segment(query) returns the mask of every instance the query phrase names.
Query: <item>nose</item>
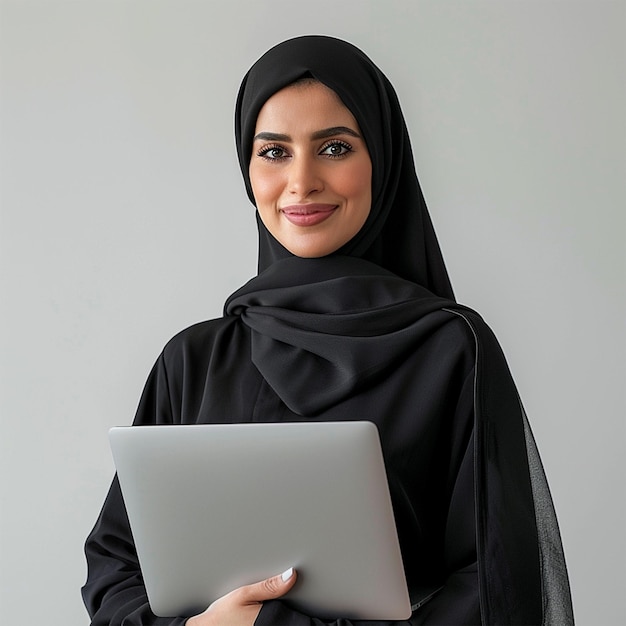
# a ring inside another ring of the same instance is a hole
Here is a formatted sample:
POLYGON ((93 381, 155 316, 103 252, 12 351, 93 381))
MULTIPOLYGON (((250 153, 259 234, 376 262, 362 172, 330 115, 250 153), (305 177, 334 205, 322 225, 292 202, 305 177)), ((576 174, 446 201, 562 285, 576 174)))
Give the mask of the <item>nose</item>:
POLYGON ((314 156, 302 155, 293 157, 289 168, 287 189, 290 194, 303 199, 312 193, 321 191, 324 187, 319 165, 316 162, 314 156))

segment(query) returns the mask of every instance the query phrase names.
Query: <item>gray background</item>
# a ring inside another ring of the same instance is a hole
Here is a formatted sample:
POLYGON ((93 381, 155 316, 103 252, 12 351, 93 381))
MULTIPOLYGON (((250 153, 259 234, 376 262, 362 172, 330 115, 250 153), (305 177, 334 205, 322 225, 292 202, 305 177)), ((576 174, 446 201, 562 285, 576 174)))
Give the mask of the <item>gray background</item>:
POLYGON ((38 623, 48 626, 88 623, 78 591, 86 576, 81 545, 95 520, 113 472, 106 435, 109 426, 130 423, 147 373, 167 338, 189 324, 219 315, 224 298, 256 271, 255 223, 238 174, 232 136, 233 107, 237 86, 245 70, 268 47, 295 34, 324 33, 347 38, 364 49, 388 75, 398 90, 412 136, 417 168, 459 300, 481 311, 502 342, 537 436, 559 513, 579 625, 623 624, 624 564, 624 333, 625 3, 602 1, 283 1, 14 1, 1 3, 1 366, 1 494, 0 613, 4 624, 38 623))

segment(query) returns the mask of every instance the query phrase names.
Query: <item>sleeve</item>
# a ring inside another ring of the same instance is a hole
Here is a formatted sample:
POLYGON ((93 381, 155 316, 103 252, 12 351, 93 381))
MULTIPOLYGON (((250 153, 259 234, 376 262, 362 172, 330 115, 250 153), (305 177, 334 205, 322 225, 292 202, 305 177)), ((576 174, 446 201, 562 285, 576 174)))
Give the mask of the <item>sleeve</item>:
MULTIPOLYGON (((83 600, 91 619, 92 626, 182 626, 188 618, 178 617, 156 617, 150 609, 117 476, 113 481, 100 514, 92 531, 86 540, 85 549, 88 569, 87 580, 82 590, 83 600)), ((162 355, 157 361, 147 381, 135 419, 135 424, 164 423, 172 422, 167 376, 162 355)))
POLYGON ((472 626, 482 624, 480 610, 476 537, 474 484, 474 404, 473 387, 474 375, 473 371, 466 378, 459 395, 454 417, 454 426, 452 430, 450 474, 448 480, 450 497, 446 517, 444 544, 442 558, 447 575, 443 586, 429 599, 420 601, 420 594, 412 593, 413 612, 408 621, 374 621, 364 620, 350 621, 342 618, 334 621, 326 621, 303 614, 290 608, 287 601, 275 600, 264 603, 254 626, 367 626, 430 626, 439 625, 472 626))

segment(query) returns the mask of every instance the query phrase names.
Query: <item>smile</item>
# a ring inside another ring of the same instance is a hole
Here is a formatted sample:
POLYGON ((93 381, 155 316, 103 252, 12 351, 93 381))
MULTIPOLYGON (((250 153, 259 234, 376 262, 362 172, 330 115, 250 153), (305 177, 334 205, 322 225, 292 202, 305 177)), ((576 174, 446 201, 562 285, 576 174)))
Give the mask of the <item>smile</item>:
POLYGON ((280 211, 292 224, 299 226, 312 226, 320 223, 330 217, 338 207, 338 205, 324 204, 304 204, 300 205, 292 205, 281 208, 280 211))

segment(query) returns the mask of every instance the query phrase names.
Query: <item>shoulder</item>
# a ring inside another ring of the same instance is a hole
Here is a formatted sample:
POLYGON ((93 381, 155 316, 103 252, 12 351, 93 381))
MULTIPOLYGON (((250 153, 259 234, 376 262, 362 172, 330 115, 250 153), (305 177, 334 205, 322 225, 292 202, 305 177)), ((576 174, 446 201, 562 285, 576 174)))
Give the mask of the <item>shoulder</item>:
POLYGON ((473 353, 477 361, 484 364, 499 365, 506 365, 506 361, 500 344, 491 327, 477 311, 463 305, 457 304, 451 306, 447 306, 442 309, 441 313, 448 316, 448 321, 445 325, 445 336, 452 342, 457 341, 473 353))
POLYGON ((241 325, 237 324, 238 318, 228 316, 199 322, 188 327, 175 334, 165 345, 162 352, 162 358, 165 364, 178 363, 182 360, 187 360, 195 355, 209 355, 213 350, 216 344, 223 340, 225 336, 231 336, 241 325))
POLYGON ((476 373, 477 385, 481 390, 484 399, 490 397, 494 401, 502 401, 506 397, 510 407, 518 403, 515 385, 505 354, 498 340, 490 326, 485 321, 482 316, 475 311, 461 305, 448 308, 449 312, 457 316, 464 321, 468 334, 472 339, 474 345, 476 364, 476 373))
POLYGON ((494 333, 481 315, 475 310, 460 304, 456 304, 452 306, 447 306, 443 308, 444 312, 451 316, 451 323, 464 337, 474 345, 477 346, 484 341, 496 341, 494 333))
POLYGON ((423 318, 422 322, 424 331, 420 347, 421 358, 428 358, 434 371, 442 373, 452 371, 458 373, 464 378, 474 369, 477 350, 475 337, 470 326, 464 317, 458 314, 458 311, 446 307, 432 312, 423 318))
POLYGON ((476 318, 481 319, 479 314, 460 305, 446 306, 428 314, 424 319, 424 323, 433 328, 432 337, 440 344, 448 345, 452 350, 474 353, 476 348, 476 332, 474 328, 476 318))

